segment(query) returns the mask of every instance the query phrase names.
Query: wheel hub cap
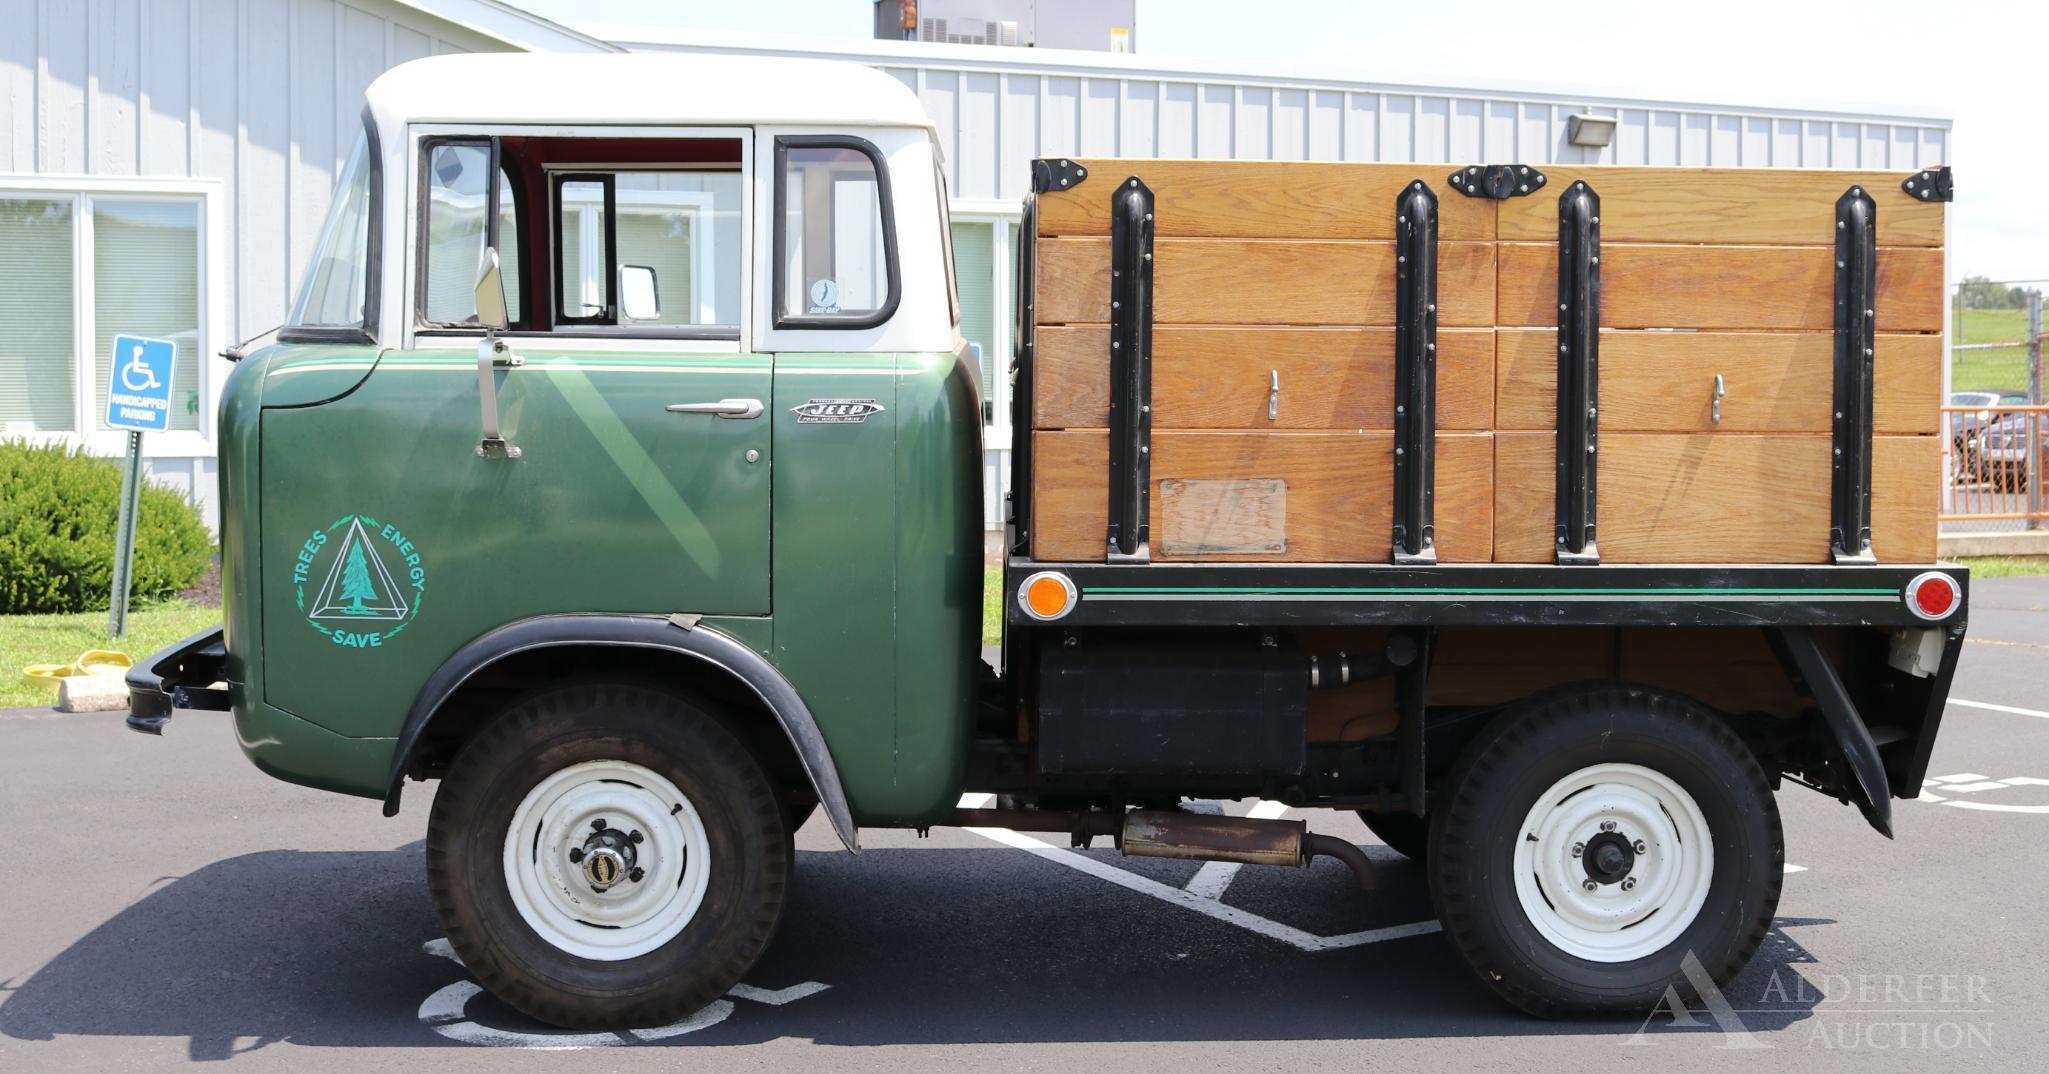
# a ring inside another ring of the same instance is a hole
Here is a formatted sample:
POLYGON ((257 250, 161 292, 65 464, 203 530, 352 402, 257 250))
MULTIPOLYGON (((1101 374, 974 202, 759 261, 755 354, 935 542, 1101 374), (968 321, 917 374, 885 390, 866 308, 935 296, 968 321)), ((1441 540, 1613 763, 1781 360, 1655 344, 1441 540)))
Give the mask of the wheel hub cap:
POLYGON ((1602 832, 1587 841, 1582 860, 1587 877, 1599 884, 1618 883, 1628 876, 1635 862, 1635 853, 1627 838, 1614 832, 1602 832))
POLYGON ((637 829, 629 833, 607 827, 599 828, 603 821, 593 821, 596 830, 568 855, 571 863, 580 865, 584 877, 594 893, 602 894, 623 882, 638 882, 645 873, 638 868, 639 851, 637 845, 645 839, 637 829))
POLYGON ((1619 963, 1649 956, 1677 940, 1700 914, 1713 876, 1713 839, 1703 813, 1687 791, 1668 777, 1645 766, 1599 763, 1563 777, 1536 799, 1516 836, 1513 869, 1517 899, 1528 921, 1543 938, 1565 953, 1594 962, 1619 963))
POLYGON ((564 768, 537 783, 515 810, 506 834, 503 861, 506 889, 523 920, 550 945, 578 957, 612 961, 636 958, 670 941, 690 923, 705 896, 712 862, 707 831, 692 803, 671 781, 645 767, 622 761, 590 761, 564 768))

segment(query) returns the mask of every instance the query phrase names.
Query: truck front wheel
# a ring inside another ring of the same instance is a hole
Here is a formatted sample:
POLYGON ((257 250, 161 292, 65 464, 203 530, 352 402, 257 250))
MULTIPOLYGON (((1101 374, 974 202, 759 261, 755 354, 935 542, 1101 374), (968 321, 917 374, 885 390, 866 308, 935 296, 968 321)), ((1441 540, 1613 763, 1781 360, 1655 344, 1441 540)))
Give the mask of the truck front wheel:
POLYGON ((1448 938, 1481 979, 1511 1004, 1539 1016, 1639 1013, 1655 1008, 1670 987, 1691 1003, 1703 978, 1724 985, 1750 960, 1771 924, 1783 880, 1783 837, 1771 789, 1751 751, 1721 720, 1688 699, 1640 687, 1598 686, 1551 694, 1507 712, 1471 743, 1454 771, 1433 825, 1429 865, 1433 897, 1448 938))
POLYGON ((762 766, 737 737, 697 705, 650 687, 610 684, 567 687, 527 696, 487 723, 456 757, 433 803, 426 852, 430 889, 451 945, 480 983, 508 1004, 541 1022, 574 1027, 648 1027, 672 1023, 722 996, 753 966, 774 932, 789 888, 791 857, 785 811, 762 766))

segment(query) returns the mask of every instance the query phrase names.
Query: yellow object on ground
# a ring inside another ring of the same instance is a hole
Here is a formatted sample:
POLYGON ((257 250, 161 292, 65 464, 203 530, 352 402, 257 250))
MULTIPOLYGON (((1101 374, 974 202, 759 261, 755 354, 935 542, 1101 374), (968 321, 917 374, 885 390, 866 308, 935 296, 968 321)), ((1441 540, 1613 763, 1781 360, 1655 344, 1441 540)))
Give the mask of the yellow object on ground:
POLYGON ((133 663, 127 654, 118 651, 94 649, 86 651, 69 664, 33 664, 23 668, 24 676, 32 683, 40 683, 54 690, 63 679, 76 676, 118 674, 126 671, 133 663))

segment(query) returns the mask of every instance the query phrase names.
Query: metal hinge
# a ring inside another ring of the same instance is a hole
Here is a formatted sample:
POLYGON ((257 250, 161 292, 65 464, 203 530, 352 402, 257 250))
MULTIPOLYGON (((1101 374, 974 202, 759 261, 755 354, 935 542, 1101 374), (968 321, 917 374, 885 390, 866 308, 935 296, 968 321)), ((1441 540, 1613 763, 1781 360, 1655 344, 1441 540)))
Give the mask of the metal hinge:
POLYGON ((1088 177, 1086 169, 1072 159, 1036 159, 1031 162, 1032 190, 1036 193, 1045 193, 1071 189, 1081 184, 1088 177))
POLYGON ((1953 202, 1953 178, 1952 169, 1946 165, 1921 170, 1902 181, 1902 189, 1919 200, 1931 202, 1953 202))

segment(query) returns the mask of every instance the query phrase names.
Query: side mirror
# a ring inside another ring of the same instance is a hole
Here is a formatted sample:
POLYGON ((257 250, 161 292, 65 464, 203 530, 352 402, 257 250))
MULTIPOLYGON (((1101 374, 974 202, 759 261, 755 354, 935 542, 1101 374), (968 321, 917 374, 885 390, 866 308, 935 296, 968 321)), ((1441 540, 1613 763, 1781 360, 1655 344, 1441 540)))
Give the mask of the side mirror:
POLYGON ((652 267, 636 265, 621 265, 618 269, 621 319, 625 321, 653 321, 661 318, 656 273, 652 267))
POLYGON ((500 267, 499 255, 495 247, 485 247, 475 288, 475 305, 478 322, 487 329, 504 330, 509 324, 508 307, 500 267))

